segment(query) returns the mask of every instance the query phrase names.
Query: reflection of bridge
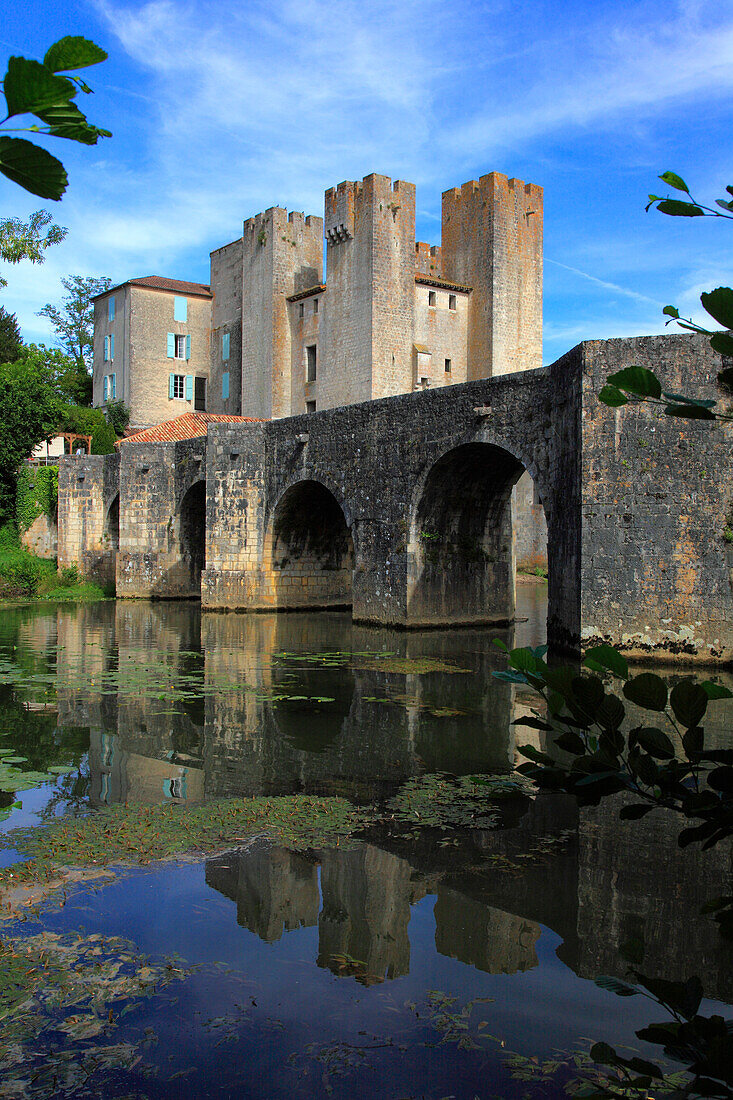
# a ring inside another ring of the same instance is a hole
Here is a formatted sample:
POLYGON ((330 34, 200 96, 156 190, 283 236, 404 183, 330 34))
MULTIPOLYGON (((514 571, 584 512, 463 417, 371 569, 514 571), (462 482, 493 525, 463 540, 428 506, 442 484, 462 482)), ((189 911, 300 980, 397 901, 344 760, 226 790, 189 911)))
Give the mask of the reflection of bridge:
POLYGON ((598 403, 597 392, 609 372, 634 361, 654 367, 673 388, 714 396, 719 359, 702 338, 677 336, 583 344, 551 367, 265 423, 209 425, 208 438, 176 443, 122 445, 120 456, 68 459, 62 462, 59 486, 59 564, 116 577, 118 595, 144 597, 199 596, 205 607, 253 610, 350 606, 355 620, 407 626, 510 621, 514 614, 514 550, 510 490, 526 469, 539 489, 548 524, 549 610, 548 631, 551 641, 572 646, 603 637, 645 654, 656 649, 729 660, 733 652, 733 607, 728 552, 723 536, 733 455, 720 427, 668 420, 643 405, 613 411, 598 403))

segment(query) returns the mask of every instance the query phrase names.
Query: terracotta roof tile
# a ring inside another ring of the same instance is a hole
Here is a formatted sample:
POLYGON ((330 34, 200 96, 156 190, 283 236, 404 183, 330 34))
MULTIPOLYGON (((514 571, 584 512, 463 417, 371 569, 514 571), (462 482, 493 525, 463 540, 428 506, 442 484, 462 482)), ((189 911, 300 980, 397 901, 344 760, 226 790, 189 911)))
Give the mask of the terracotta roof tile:
POLYGON ((178 417, 135 433, 117 441, 116 446, 129 443, 172 442, 202 437, 206 436, 208 425, 212 423, 259 423, 263 421, 252 418, 223 414, 213 414, 194 412, 188 412, 178 417))
POLYGON ((137 286, 176 292, 195 296, 212 297, 210 286, 194 282, 177 280, 155 275, 130 279, 121 284, 110 288, 94 296, 92 300, 103 297, 115 290, 119 289, 124 286, 137 286))
POLYGON ((417 284, 452 290, 464 293, 470 293, 473 288, 469 285, 459 284, 440 277, 435 277, 419 273, 414 277, 417 284))

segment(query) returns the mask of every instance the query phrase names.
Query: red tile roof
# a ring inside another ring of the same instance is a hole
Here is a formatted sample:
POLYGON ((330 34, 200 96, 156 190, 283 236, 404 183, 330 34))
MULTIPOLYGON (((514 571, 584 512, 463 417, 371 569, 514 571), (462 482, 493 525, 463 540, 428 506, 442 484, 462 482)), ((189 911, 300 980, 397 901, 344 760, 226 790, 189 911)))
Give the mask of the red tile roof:
POLYGON ((93 296, 93 300, 103 297, 115 290, 127 285, 145 287, 175 292, 186 295, 212 297, 210 286, 193 282, 177 280, 155 275, 130 279, 125 282, 93 296))
POLYGON ((206 436, 208 424, 213 423, 258 423, 263 421, 252 418, 223 414, 212 414, 196 412, 188 412, 178 417, 135 433, 117 441, 117 448, 120 444, 177 441, 202 437, 206 436))

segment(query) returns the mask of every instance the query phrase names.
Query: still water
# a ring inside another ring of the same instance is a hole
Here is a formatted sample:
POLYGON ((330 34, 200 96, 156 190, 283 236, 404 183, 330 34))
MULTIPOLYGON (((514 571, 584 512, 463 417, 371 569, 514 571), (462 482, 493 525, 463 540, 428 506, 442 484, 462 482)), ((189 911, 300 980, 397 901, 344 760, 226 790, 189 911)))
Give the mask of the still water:
MULTIPOLYGON (((258 837, 217 856, 148 866, 77 884, 63 900, 1 930, 64 957, 78 975, 93 960, 84 989, 51 996, 16 1026, 1 1057, 4 1096, 467 1098, 563 1095, 563 1068, 550 1081, 522 1080, 545 1061, 558 1062, 600 1040, 650 1053, 633 1032, 651 1021, 649 1001, 617 997, 593 983, 597 975, 626 975, 625 944, 636 942, 646 973, 677 980, 700 974, 711 1011, 733 1001, 733 951, 699 910, 704 901, 729 889, 732 850, 724 844, 705 854, 676 848, 679 822, 657 811, 638 823, 621 822, 613 805, 579 811, 571 798, 545 796, 511 801, 494 827, 466 831, 408 827, 380 831, 340 848, 290 851, 258 837), (94 973, 107 991, 90 1003, 94 973)), ((0 743, 6 788, 16 772, 18 788, 3 795, 4 866, 18 859, 11 830, 116 804, 199 803, 227 797, 310 793, 345 797, 357 804, 382 802, 422 775, 511 774, 519 745, 538 735, 511 725, 532 707, 532 698, 491 676, 503 660, 493 641, 537 645, 544 639, 545 587, 520 586, 515 630, 406 633, 354 626, 347 614, 204 615, 195 604, 116 603, 6 609, 0 620, 0 743)), ((727 726, 719 706, 719 738, 727 726)))

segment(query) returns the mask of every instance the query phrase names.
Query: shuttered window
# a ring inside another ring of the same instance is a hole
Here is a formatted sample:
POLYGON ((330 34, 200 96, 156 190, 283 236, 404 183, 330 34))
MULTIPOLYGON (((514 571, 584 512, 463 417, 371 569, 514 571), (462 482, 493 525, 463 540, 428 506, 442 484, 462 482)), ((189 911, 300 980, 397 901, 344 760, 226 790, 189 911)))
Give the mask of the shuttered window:
POLYGON ((178 322, 187 323, 187 299, 184 297, 180 297, 176 296, 174 299, 174 320, 178 322))
POLYGON ((229 372, 224 372, 222 375, 222 399, 226 401, 229 397, 229 381, 230 379, 229 372))
POLYGON ((230 334, 225 332, 222 336, 222 357, 225 361, 229 359, 230 353, 230 334))

